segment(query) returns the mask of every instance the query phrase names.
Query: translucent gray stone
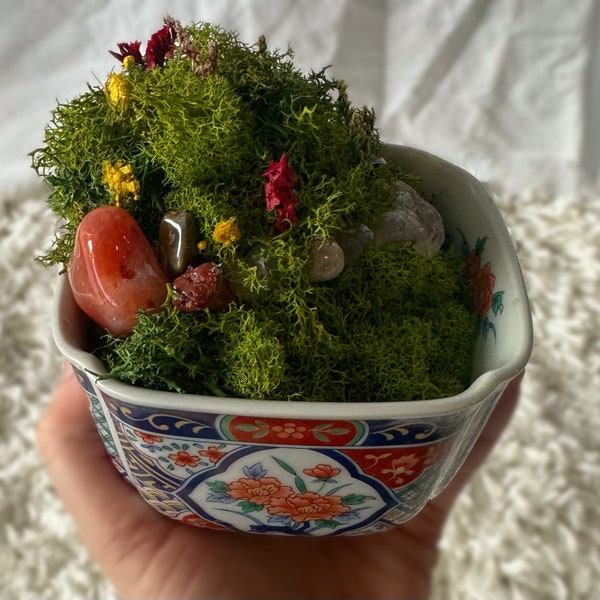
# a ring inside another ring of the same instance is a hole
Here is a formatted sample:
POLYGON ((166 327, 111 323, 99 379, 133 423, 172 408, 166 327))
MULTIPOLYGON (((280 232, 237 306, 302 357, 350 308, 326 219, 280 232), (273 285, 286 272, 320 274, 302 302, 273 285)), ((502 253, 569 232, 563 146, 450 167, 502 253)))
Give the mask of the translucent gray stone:
POLYGON ((445 239, 444 227, 441 215, 429 202, 420 197, 412 187, 403 182, 398 182, 398 193, 396 203, 393 209, 383 214, 378 224, 373 230, 373 241, 377 244, 385 244, 400 241, 413 242, 416 249, 425 254, 433 254, 439 250, 445 239))
POLYGON ((164 270, 172 277, 179 276, 190 266, 196 262, 198 255, 198 249, 199 233, 195 217, 187 211, 179 210, 175 210, 165 213, 159 228, 159 240, 158 255, 164 270))
POLYGON ((365 225, 361 224, 358 227, 338 232, 335 237, 335 240, 342 249, 345 257, 345 262, 349 263, 358 259, 363 255, 365 247, 373 241, 373 232, 365 225))
POLYGON ((321 282, 330 280, 335 278, 343 271, 345 264, 345 260, 344 253, 340 245, 336 241, 330 240, 325 241, 315 240, 312 251, 312 263, 308 273, 310 282, 321 282))
POLYGON ((265 247, 261 244, 256 244, 244 258, 244 262, 249 266, 256 269, 256 282, 258 285, 254 288, 249 285, 244 285, 238 282, 233 284, 236 295, 243 300, 257 300, 261 295, 259 288, 262 279, 262 284, 266 284, 266 280, 273 275, 276 266, 265 258, 265 247))
POLYGON ((267 277, 271 270, 264 255, 264 249, 262 245, 255 245, 251 250, 244 261, 251 267, 256 267, 257 271, 257 275, 260 277, 267 277))

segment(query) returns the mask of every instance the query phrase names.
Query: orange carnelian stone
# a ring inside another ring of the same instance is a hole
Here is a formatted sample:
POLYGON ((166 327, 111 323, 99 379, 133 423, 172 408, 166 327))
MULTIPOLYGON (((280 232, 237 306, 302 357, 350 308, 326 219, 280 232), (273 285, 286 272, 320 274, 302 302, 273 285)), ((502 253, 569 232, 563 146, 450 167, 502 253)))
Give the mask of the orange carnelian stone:
POLYGON ((102 206, 88 213, 81 222, 77 232, 74 251, 68 266, 68 276, 75 301, 91 319, 114 335, 121 336, 130 333, 137 321, 136 313, 141 309, 153 311, 164 303, 167 293, 166 285, 168 281, 150 244, 133 217, 124 209, 113 206, 102 206))

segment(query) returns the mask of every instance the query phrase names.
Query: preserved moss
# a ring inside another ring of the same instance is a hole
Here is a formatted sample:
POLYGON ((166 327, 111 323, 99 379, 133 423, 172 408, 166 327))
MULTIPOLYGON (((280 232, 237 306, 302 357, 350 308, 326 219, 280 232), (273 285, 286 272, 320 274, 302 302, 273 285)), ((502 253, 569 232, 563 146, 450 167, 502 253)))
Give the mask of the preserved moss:
POLYGON ((197 218, 202 250, 199 260, 217 262, 240 299, 223 312, 180 313, 168 300, 163 311, 153 315, 140 314, 134 333, 124 339, 104 336, 97 352, 114 377, 132 384, 163 390, 262 399, 322 401, 397 401, 456 394, 468 385, 473 342, 477 325, 469 306, 460 260, 448 249, 429 257, 419 254, 409 245, 369 246, 361 259, 347 265, 340 277, 325 283, 310 282, 307 275, 314 241, 332 239, 338 232, 362 224, 370 226, 395 203, 397 179, 413 180, 394 166, 374 164, 382 146, 372 109, 352 107, 343 81, 329 77, 325 70, 304 74, 294 67, 291 51, 269 50, 263 37, 253 47, 240 41, 236 34, 205 22, 183 27, 170 20, 177 32, 177 43, 163 64, 150 69, 131 60, 104 85, 92 87, 71 102, 58 105, 46 130, 44 146, 31 154, 34 168, 52 187, 49 204, 63 222, 52 248, 42 259, 47 264, 68 264, 78 223, 89 210, 115 202, 102 173, 104 163, 128 165, 139 186, 139 198, 123 198, 123 205, 136 218, 151 243, 156 245, 159 221, 168 209, 188 210, 197 218), (296 223, 282 231, 276 229, 276 214, 265 207, 265 169, 284 154, 299 178, 294 186, 296 223), (212 235, 216 225, 233 219, 239 230, 239 239, 225 245, 212 235))

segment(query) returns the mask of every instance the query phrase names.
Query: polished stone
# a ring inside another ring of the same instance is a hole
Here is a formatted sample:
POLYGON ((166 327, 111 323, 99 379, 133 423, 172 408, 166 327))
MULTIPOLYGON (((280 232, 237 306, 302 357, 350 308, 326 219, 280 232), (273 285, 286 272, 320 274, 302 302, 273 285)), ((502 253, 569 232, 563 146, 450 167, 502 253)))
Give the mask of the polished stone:
POLYGON ((194 265, 198 258, 198 252, 199 231, 195 217, 189 211, 179 210, 173 210, 166 213, 161 222, 159 230, 159 258, 164 269, 171 277, 175 277, 185 272, 188 267, 194 265))
POLYGON ((139 310, 157 311, 167 297, 167 278, 149 242, 134 219, 126 210, 113 206, 102 206, 88 213, 78 227, 73 254, 68 265, 68 275, 74 299, 81 309, 96 323, 117 337, 127 335, 137 323, 137 314, 139 310))
POLYGON ((312 254, 312 260, 308 274, 311 282, 321 282, 330 280, 335 278, 343 271, 345 264, 344 252, 339 244, 332 240, 322 241, 316 239, 313 243, 312 254))
POLYGON ((224 278, 221 267, 211 262, 206 262, 193 269, 189 269, 173 281, 173 288, 175 295, 172 301, 174 306, 185 312, 194 312, 206 309, 213 311, 219 311, 224 309, 236 299, 228 283, 224 278))

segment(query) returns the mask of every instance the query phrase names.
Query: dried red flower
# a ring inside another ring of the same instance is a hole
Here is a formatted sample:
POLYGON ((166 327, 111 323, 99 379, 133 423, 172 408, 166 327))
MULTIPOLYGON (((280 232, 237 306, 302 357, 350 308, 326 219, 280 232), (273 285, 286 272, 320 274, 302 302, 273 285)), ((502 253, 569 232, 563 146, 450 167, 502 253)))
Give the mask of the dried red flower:
POLYGON ((175 34, 172 28, 166 23, 162 28, 153 34, 148 42, 145 55, 146 64, 146 68, 149 69, 159 66, 163 66, 166 59, 171 58, 175 40, 175 34))
POLYGON ((278 161, 271 161, 269 167, 264 171, 263 176, 267 178, 265 185, 265 189, 266 207, 268 211, 275 209, 277 216, 275 227, 280 232, 284 231, 298 221, 295 211, 295 206, 297 202, 297 195, 293 188, 298 180, 298 176, 294 169, 287 164, 287 156, 284 152, 278 161))
POLYGON ((298 219, 295 213, 295 205, 290 203, 277 207, 276 211, 277 217, 275 224, 276 231, 282 232, 288 229, 292 225, 298 222, 298 219))
POLYGON ((119 43, 117 44, 119 51, 118 53, 114 51, 109 51, 111 55, 121 62, 128 56, 132 56, 135 60, 136 64, 143 65, 144 60, 140 51, 141 42, 139 41, 129 43, 119 43))

